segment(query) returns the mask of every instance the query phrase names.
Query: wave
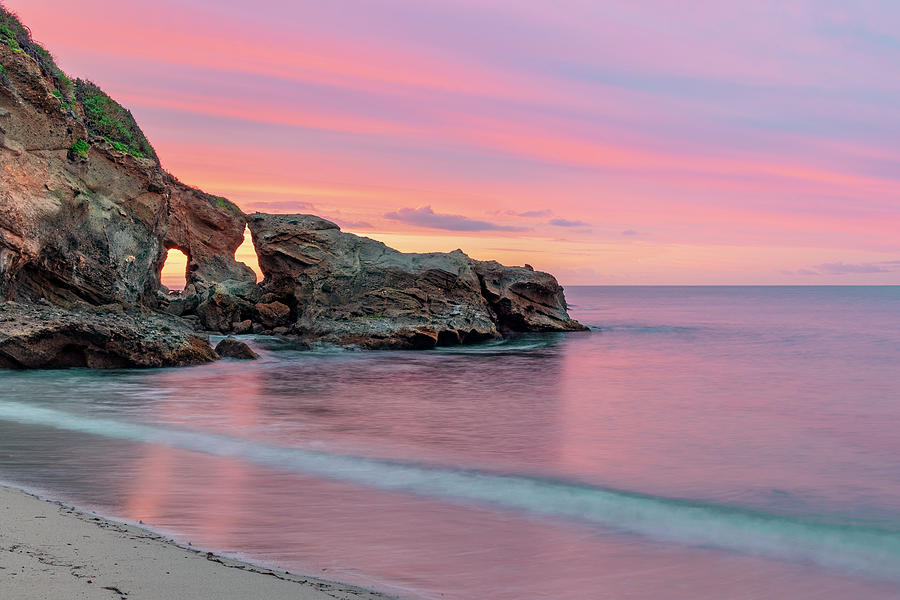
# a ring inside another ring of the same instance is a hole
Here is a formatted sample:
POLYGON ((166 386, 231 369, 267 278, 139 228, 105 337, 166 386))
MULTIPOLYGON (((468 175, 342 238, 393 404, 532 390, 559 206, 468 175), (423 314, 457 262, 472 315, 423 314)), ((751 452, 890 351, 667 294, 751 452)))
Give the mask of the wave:
POLYGON ((0 401, 0 420, 83 433, 97 436, 156 444, 213 455, 237 458, 284 470, 362 485, 377 489, 408 493, 457 502, 486 504, 505 509, 552 517, 573 519, 660 540, 712 547, 792 561, 812 562, 825 567, 848 570, 882 578, 900 579, 900 531, 869 526, 829 523, 779 515, 716 504, 668 498, 549 479, 429 466, 261 444, 226 436, 73 415, 65 412, 16 402, 0 401))

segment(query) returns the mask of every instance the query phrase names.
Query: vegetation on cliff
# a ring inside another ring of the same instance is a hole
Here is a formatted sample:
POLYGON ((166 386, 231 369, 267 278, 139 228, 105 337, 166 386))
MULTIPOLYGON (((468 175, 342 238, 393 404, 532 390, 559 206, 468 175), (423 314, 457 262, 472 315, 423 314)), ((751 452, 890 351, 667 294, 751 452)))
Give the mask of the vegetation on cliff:
MULTIPOLYGON (((63 110, 75 116, 83 115, 84 124, 91 135, 103 137, 118 150, 139 157, 148 157, 158 161, 156 153, 129 111, 116 102, 92 82, 79 79, 74 82, 58 67, 51 53, 33 40, 30 30, 15 15, 0 4, 0 43, 17 52, 25 53, 37 62, 44 76, 52 82, 54 88, 52 94, 60 100, 63 110), (75 111, 76 105, 82 110, 75 111)), ((6 83, 7 72, 0 65, 0 83, 6 83)))
POLYGON ((20 22, 16 15, 0 4, 0 42, 15 51, 22 52, 30 56, 37 62, 45 76, 51 79, 58 94, 57 97, 64 101, 71 102, 74 98, 74 84, 56 64, 51 54, 39 44, 33 41, 30 30, 20 22))
POLYGON ((139 127, 131 113, 110 97, 92 82, 79 79, 75 83, 75 97, 83 108, 85 123, 89 132, 93 135, 104 137, 118 150, 127 152, 138 157, 149 157, 157 160, 156 153, 139 127))

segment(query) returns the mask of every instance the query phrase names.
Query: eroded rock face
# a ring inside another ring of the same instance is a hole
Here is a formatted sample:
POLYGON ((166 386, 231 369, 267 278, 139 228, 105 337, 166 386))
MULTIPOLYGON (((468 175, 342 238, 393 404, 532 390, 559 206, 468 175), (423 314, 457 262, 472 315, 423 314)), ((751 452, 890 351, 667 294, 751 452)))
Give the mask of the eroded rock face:
POLYGON ((226 199, 210 195, 174 180, 169 189, 169 206, 168 223, 164 243, 167 250, 173 248, 183 251, 189 258, 187 273, 187 283, 198 291, 208 289, 218 283, 227 281, 255 283, 256 279, 255 273, 247 266, 234 260, 235 252, 243 241, 246 224, 246 217, 239 208, 226 199))
POLYGON ((52 89, 33 60, 2 45, 0 55, 7 77, 6 85, 0 85, 0 281, 0 299, 32 300, 43 297, 60 302, 83 300, 96 304, 111 302, 139 303, 157 288, 154 267, 159 255, 166 219, 165 176, 153 162, 117 152, 101 138, 89 149, 87 158, 68 159, 69 149, 77 140, 89 137, 79 119, 63 110, 61 101, 52 95, 52 89))
POLYGON ((120 305, 102 306, 77 305, 72 311, 47 304, 25 304, 6 302, 0 304, 0 367, 21 369, 70 367, 115 368, 181 366, 203 363, 218 359, 207 340, 198 336, 185 324, 166 316, 153 313, 125 312, 120 305))
POLYGON ((480 341, 516 331, 563 331, 583 328, 568 317, 561 287, 551 275, 522 268, 508 268, 495 263, 476 262, 461 252, 416 254, 402 253, 374 240, 342 232, 335 223, 310 215, 270 215, 257 213, 250 216, 249 224, 265 279, 262 284, 264 295, 278 298, 291 309, 294 322, 290 333, 340 344, 354 344, 370 348, 424 348, 480 341))
POLYGON ((4 66, 5 78, 0 91, 0 300, 35 300, 42 297, 61 304, 82 301, 94 304, 117 302, 154 306, 158 304, 159 273, 169 248, 179 248, 189 256, 189 282, 200 292, 219 282, 255 283, 255 273, 232 258, 243 237, 246 216, 231 202, 187 187, 162 170, 155 160, 140 158, 119 150, 103 138, 88 136, 79 107, 71 107, 53 95, 55 89, 32 58, 0 44, 0 62, 4 66), (70 150, 78 140, 86 140, 90 146, 84 157, 70 150))
POLYGON ((569 317, 563 289, 552 275, 537 271, 529 267, 508 267, 494 261, 470 261, 481 283, 482 293, 493 309, 501 333, 527 332, 574 331, 586 330, 584 326, 569 317))

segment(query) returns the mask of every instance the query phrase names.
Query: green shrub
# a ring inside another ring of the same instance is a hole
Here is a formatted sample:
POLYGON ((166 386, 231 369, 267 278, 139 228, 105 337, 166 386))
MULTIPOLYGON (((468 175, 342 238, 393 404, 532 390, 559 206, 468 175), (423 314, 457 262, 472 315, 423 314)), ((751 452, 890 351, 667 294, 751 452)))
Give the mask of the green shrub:
POLYGON ((69 148, 68 153, 69 158, 71 159, 76 157, 87 158, 90 147, 87 141, 80 139, 69 148))
POLYGON ((86 127, 91 134, 104 137, 112 143, 116 142, 126 147, 128 152, 139 157, 149 156, 156 159, 155 152, 135 121, 131 113, 112 99, 97 86, 91 82, 78 79, 75 83, 75 96, 84 108, 86 127))
POLYGON ((204 192, 201 190, 195 190, 201 195, 213 206, 222 210, 228 210, 237 213, 242 213, 239 207, 225 198, 204 192))

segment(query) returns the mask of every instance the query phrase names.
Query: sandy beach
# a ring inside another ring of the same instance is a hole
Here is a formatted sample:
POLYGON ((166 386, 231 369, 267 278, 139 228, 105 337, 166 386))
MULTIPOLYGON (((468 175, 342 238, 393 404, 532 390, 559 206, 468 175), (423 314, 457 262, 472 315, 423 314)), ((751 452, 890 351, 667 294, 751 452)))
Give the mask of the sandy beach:
POLYGON ((109 520, 18 490, 0 486, 0 598, 14 600, 98 599, 159 600, 226 599, 386 600, 388 596, 347 585, 275 571, 179 546, 156 533, 109 520))

